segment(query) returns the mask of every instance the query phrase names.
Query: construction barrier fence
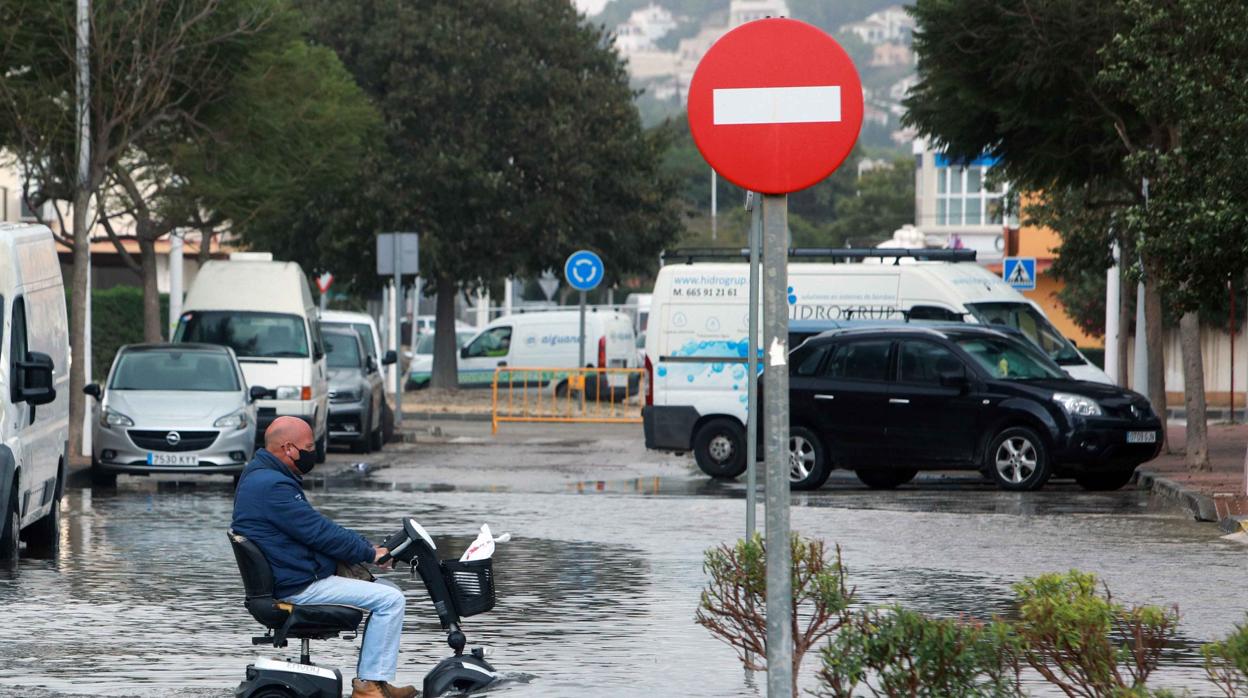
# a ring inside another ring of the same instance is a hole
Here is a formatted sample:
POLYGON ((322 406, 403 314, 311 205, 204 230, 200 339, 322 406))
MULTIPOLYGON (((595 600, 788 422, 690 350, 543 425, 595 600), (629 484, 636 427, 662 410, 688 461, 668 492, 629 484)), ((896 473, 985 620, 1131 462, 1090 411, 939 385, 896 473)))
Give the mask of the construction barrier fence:
POLYGON ((599 368, 567 369, 500 367, 495 370, 492 385, 492 432, 497 433, 500 424, 506 422, 594 423, 640 423, 646 388, 645 370, 640 368, 599 368))

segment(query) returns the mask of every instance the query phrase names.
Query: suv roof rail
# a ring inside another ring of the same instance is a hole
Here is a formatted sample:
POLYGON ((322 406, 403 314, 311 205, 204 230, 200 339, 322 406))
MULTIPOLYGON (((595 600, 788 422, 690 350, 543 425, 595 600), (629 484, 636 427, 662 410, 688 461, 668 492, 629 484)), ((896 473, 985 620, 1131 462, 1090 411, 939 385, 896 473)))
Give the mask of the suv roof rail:
MULTIPOLYGON (((977 252, 973 249, 884 248, 788 248, 789 259, 802 258, 817 258, 837 260, 885 259, 892 258, 896 266, 902 257, 923 261, 976 262, 977 252)), ((679 263, 692 264, 694 260, 721 259, 749 259, 749 248, 726 247, 706 248, 686 248, 664 251, 660 256, 662 264, 679 263)))

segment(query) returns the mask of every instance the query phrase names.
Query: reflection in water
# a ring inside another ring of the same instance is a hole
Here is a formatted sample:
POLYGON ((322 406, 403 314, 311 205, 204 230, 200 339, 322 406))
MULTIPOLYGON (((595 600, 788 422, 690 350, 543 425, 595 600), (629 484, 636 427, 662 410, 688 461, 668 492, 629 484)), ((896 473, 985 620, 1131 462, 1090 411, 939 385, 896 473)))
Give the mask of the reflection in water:
MULTIPOLYGON (((720 496, 669 496, 668 481, 640 480, 583 484, 585 495, 412 491, 324 483, 309 497, 333 518, 379 541, 412 515, 434 534, 443 557, 459 556, 483 521, 516 537, 496 551, 499 601, 493 612, 464 620, 470 646, 492 646, 491 662, 511 676, 533 678, 512 683, 498 693, 521 696, 759 696, 759 677, 744 677, 732 651, 694 623, 704 549, 740 535, 743 517, 740 486, 706 485, 720 496)), ((233 506, 228 482, 192 486, 138 481, 113 492, 70 490, 66 497, 61 555, 53 561, 22 561, 16 571, 0 571, 0 696, 228 696, 256 654, 287 656, 294 651, 251 647, 249 638, 262 630, 244 610, 241 583, 224 533, 233 506)), ((938 489, 879 494, 861 491, 795 498, 793 529, 843 544, 852 582, 866 604, 900 603, 932 614, 986 616, 1010 611, 1010 583, 1040 572, 1078 567, 1103 572, 1115 595, 1127 602, 1179 602, 1186 648, 1169 660, 1183 663, 1160 674, 1163 685, 1203 689, 1191 643, 1218 637, 1243 618, 1239 605, 1224 593, 1239 582, 1242 551, 1192 524, 1149 516, 1080 514, 1077 499, 1060 490, 1023 498, 986 491, 955 497, 938 489), (888 511, 884 505, 908 499, 913 511, 888 511)), ((422 584, 400 569, 387 574, 410 598, 398 678, 414 683, 448 651, 422 584)), ((360 641, 327 640, 312 643, 313 659, 351 675, 360 641)), ((1122 514, 1139 513, 1131 497, 1123 497, 1122 514)), ((807 688, 818 661, 803 663, 807 688)))

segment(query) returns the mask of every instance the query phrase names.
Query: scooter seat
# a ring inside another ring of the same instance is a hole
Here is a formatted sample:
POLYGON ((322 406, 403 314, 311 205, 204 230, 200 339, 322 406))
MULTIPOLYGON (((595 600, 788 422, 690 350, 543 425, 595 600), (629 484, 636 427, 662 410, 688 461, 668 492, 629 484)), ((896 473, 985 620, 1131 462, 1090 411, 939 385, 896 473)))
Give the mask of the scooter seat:
POLYGON ((272 630, 285 630, 284 636, 299 639, 305 638, 318 639, 332 637, 344 632, 356 632, 362 620, 363 610, 354 607, 341 605, 298 605, 258 598, 249 600, 246 606, 256 620, 272 630))

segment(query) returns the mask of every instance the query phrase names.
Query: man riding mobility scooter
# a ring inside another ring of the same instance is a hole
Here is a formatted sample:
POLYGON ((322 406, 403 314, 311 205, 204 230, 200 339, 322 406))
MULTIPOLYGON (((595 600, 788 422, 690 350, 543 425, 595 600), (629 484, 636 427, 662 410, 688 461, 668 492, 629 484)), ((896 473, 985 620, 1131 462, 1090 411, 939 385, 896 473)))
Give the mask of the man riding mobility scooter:
MULTIPOLYGON (((354 640, 364 612, 354 607, 338 605, 297 605, 279 601, 273 597, 274 580, 268 563, 257 545, 232 531, 228 534, 244 584, 246 596, 245 606, 254 618, 268 629, 265 635, 251 638, 253 645, 268 644, 283 648, 292 637, 301 641, 299 662, 260 658, 247 667, 245 680, 235 689, 235 698, 342 698, 341 672, 313 664, 309 655, 309 640, 336 637, 346 632, 354 640)), ((469 656, 462 653, 468 641, 460 627, 460 619, 489 611, 495 604, 495 582, 491 559, 439 560, 433 538, 413 519, 405 519, 402 529, 388 537, 381 545, 391 552, 377 562, 384 565, 391 558, 410 565, 412 573, 421 577, 454 654, 438 663, 423 679, 423 697, 432 698, 449 693, 464 693, 485 688, 497 679, 497 672, 485 659, 482 648, 473 649, 469 656)), ((509 537, 505 534, 490 541, 505 541, 509 537)), ((483 527, 483 535, 489 537, 488 528, 483 527)))

